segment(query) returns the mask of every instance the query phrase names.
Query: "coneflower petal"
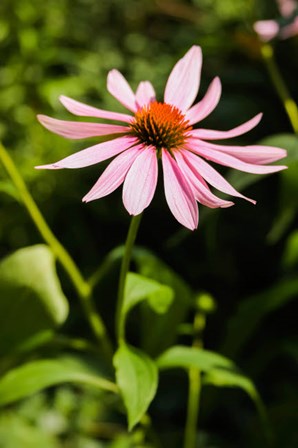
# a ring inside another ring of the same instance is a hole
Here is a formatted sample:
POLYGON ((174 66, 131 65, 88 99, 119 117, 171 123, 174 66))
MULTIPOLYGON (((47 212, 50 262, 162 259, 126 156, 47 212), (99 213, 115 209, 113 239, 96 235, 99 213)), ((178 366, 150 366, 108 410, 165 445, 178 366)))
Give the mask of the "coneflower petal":
POLYGON ((158 167, 156 151, 154 147, 145 147, 140 153, 129 170, 125 179, 123 187, 123 204, 131 215, 138 215, 150 204, 154 195, 156 189, 158 173, 158 167))
POLYGON ((164 149, 162 152, 162 162, 164 178, 164 187, 166 199, 169 207, 172 213, 179 223, 193 231, 198 225, 198 208, 193 191, 173 157, 164 149))
POLYGON ((128 109, 135 113, 137 111, 136 100, 135 95, 132 90, 128 83, 122 74, 118 70, 114 69, 108 73, 107 82, 107 88, 110 93, 122 104, 128 109))
POLYGON ((184 113, 193 103, 197 95, 200 83, 202 62, 202 53, 200 47, 194 45, 185 55, 184 57, 177 62, 169 76, 165 89, 164 97, 164 101, 177 107, 184 113))
POLYGON ((90 147, 80 151, 65 158, 57 162, 51 164, 35 167, 38 169, 47 169, 78 168, 87 167, 108 159, 124 151, 139 142, 134 138, 125 136, 110 141, 101 143, 90 147))
POLYGON ((142 145, 138 145, 127 150, 123 152, 114 159, 108 166, 99 178, 98 180, 89 192, 85 196, 83 199, 83 202, 89 202, 106 196, 111 193, 122 184, 129 169, 139 153, 142 148, 142 145))
POLYGON ((91 106, 85 104, 65 96, 61 95, 59 98, 60 101, 68 111, 75 115, 80 116, 93 117, 125 122, 129 123, 133 120, 133 116, 125 114, 107 111, 91 106))

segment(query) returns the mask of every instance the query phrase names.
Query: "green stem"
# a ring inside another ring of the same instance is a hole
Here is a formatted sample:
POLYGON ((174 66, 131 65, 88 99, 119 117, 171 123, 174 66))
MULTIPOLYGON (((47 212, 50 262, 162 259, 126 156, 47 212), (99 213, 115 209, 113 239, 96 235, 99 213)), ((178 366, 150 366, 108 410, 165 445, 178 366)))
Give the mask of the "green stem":
POLYGON ((261 45, 261 52, 263 59, 265 62, 270 76, 273 84, 288 116, 290 122, 293 129, 295 133, 298 133, 298 109, 297 105, 291 96, 280 72, 274 57, 274 52, 273 48, 270 44, 266 43, 261 45))
POLYGON ((185 430, 184 448, 194 448, 198 445, 196 443, 197 435, 197 427, 199 411, 199 405, 201 390, 201 378, 200 371, 195 368, 191 368, 188 373, 189 379, 189 389, 187 411, 187 418, 185 430))
MULTIPOLYGON (((202 384, 201 377, 201 373, 199 369, 195 368, 190 368, 188 372, 189 382, 189 387, 187 409, 187 413, 185 429, 184 442, 184 448, 197 448, 197 429, 199 413, 201 393, 202 384)), ((201 335, 203 330, 205 326, 205 316, 201 312, 197 312, 194 319, 193 328, 194 334, 193 347, 202 348, 202 344, 201 335)))
POLYGON ((124 249, 124 253, 121 264, 118 292, 116 311, 116 319, 115 323, 117 336, 120 342, 124 337, 124 323, 122 317, 122 310, 124 298, 124 293, 126 277, 128 272, 130 263, 133 246, 136 238, 139 225, 141 220, 142 214, 132 217, 124 249))
POLYGON ((75 288, 79 297, 87 319, 95 337, 106 355, 110 358, 112 351, 110 342, 103 322, 101 318, 98 314, 92 298, 92 290, 88 283, 83 278, 81 273, 73 260, 67 251, 57 239, 49 227, 37 206, 16 166, 4 146, 0 142, 0 158, 7 172, 19 193, 21 199, 39 232, 44 240, 51 248, 53 252, 67 273, 75 288))

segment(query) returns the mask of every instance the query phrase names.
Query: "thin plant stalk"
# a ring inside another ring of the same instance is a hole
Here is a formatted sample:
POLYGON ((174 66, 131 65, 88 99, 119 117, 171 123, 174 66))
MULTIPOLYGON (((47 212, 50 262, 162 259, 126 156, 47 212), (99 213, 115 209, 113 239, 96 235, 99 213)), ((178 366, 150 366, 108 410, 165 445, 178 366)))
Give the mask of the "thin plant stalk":
POLYGON ((292 127, 294 132, 298 135, 298 109, 297 105, 291 96, 289 91, 284 81, 280 71, 274 57, 274 49, 269 43, 261 44, 261 53, 264 61, 267 67, 268 72, 271 78, 272 82, 281 101, 287 114, 292 127))
POLYGON ((125 244, 123 257, 121 264, 119 281, 117 301, 116 312, 116 317, 115 324, 117 336, 119 341, 123 340, 124 335, 124 331, 123 320, 121 315, 123 304, 126 278, 129 268, 131 257, 132 251, 137 234, 141 219, 142 214, 132 217, 125 244))
POLYGON ((0 159, 17 190, 22 201, 30 216, 45 242, 50 246, 57 259, 64 268, 75 288, 79 297, 87 319, 94 335, 104 353, 110 358, 112 353, 111 344, 109 340, 105 326, 100 316, 97 311, 92 298, 92 290, 90 286, 84 279, 80 271, 72 258, 50 229, 28 189, 21 175, 5 147, 0 142, 0 159))
MULTIPOLYGON (((184 448, 197 448, 197 432, 201 393, 202 384, 201 371, 196 368, 190 368, 188 372, 189 384, 187 411, 184 439, 184 448)), ((195 315, 193 326, 194 337, 192 346, 198 348, 202 348, 202 343, 201 334, 205 326, 206 318, 201 312, 197 311, 195 315)))

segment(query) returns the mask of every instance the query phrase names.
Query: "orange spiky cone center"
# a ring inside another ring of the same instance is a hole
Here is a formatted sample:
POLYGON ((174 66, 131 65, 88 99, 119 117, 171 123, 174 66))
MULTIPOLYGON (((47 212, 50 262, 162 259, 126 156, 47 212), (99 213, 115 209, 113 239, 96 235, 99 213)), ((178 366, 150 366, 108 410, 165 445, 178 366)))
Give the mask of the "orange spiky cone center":
POLYGON ((142 144, 155 146, 157 150, 165 149, 170 150, 181 147, 185 142, 188 132, 193 128, 185 118, 185 116, 179 109, 172 105, 155 101, 136 112, 135 119, 130 125, 131 130, 133 135, 137 137, 142 144))

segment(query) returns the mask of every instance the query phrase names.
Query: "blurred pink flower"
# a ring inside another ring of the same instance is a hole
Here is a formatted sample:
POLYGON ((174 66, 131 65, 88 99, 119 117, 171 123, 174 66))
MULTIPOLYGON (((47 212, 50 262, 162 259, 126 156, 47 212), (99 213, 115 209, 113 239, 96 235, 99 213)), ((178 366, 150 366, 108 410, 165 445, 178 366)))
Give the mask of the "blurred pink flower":
POLYGON ((296 0, 277 0, 278 7, 281 15, 284 19, 288 19, 289 23, 281 26, 278 20, 264 20, 258 21, 254 23, 254 29, 259 36, 262 41, 267 42, 271 40, 276 37, 278 37, 281 39, 286 39, 298 34, 298 5, 296 0))
POLYGON ((38 116, 39 121, 49 130, 67 138, 78 139, 97 136, 114 135, 114 139, 89 147, 52 164, 36 167, 48 169, 80 168, 92 165, 115 156, 83 201, 88 202, 108 195, 123 183, 123 203, 130 215, 138 215, 150 204, 156 189, 158 173, 158 160, 162 163, 165 195, 169 208, 177 220, 186 227, 193 230, 198 226, 198 202, 211 208, 232 206, 233 202, 219 198, 212 193, 208 184, 229 195, 243 198, 255 204, 252 199, 247 198, 235 190, 206 160, 246 172, 262 174, 273 173, 286 168, 285 166, 265 165, 286 157, 286 151, 279 148, 256 145, 250 146, 224 146, 211 141, 236 137, 249 131, 257 125, 261 119, 262 113, 241 125, 227 131, 221 131, 199 128, 194 130, 193 125, 204 119, 216 108, 221 96, 221 84, 218 76, 212 81, 204 97, 199 102, 192 106, 199 90, 202 56, 200 47, 194 46, 175 65, 167 81, 164 96, 164 102, 157 102, 154 89, 149 81, 142 81, 134 94, 121 72, 113 70, 108 74, 107 85, 108 91, 134 115, 105 111, 76 101, 64 96, 59 97, 62 103, 71 113, 81 116, 93 117, 119 121, 123 125, 79 122, 57 120, 43 115, 38 116))
POLYGON ((276 0, 280 11, 282 16, 287 17, 287 16, 291 16, 297 7, 297 3, 296 0, 276 0))

